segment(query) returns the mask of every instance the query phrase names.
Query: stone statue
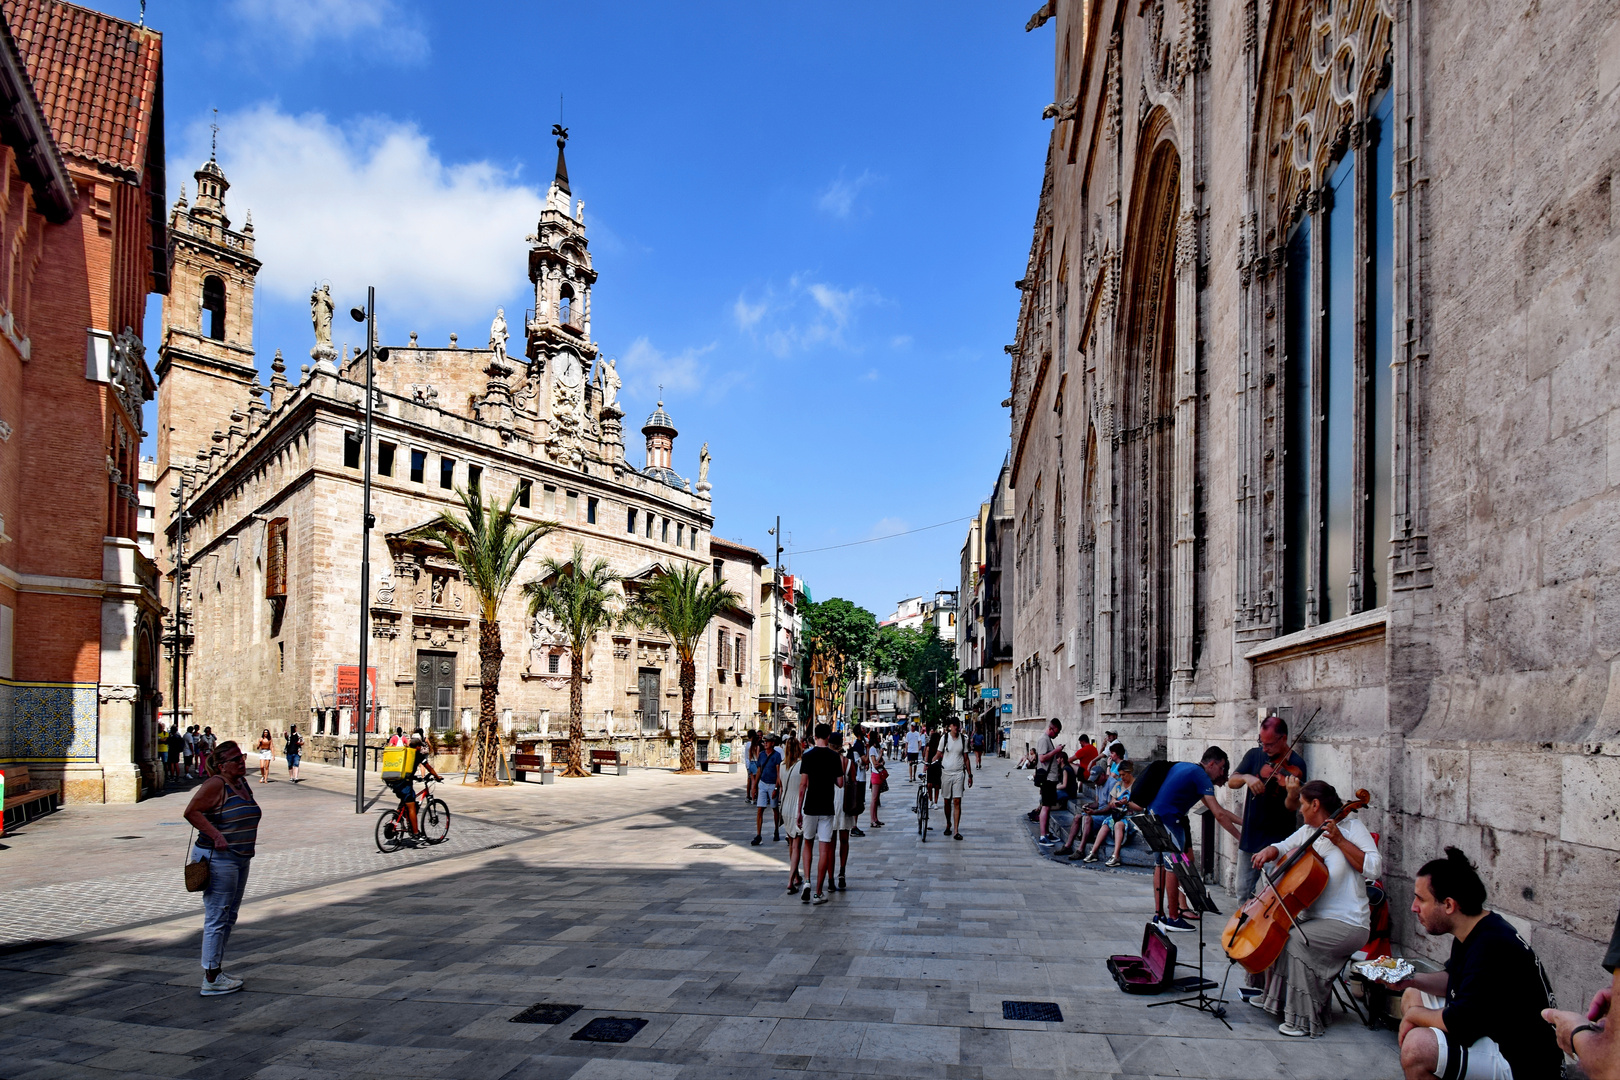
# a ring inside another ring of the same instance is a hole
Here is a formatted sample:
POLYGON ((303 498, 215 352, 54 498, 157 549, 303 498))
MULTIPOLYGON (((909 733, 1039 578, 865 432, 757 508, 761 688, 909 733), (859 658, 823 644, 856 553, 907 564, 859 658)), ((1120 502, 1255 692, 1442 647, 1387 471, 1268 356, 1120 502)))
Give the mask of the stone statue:
POLYGON ((504 317, 504 308, 498 308, 497 313, 491 325, 489 343, 490 347, 496 354, 497 358, 504 359, 506 355, 506 348, 509 336, 507 323, 504 317))
POLYGON ((617 393, 622 385, 622 381, 616 372, 616 360, 608 359, 603 370, 602 381, 603 394, 602 409, 612 409, 617 411, 617 393))
POLYGON ((706 441, 700 449, 699 462, 699 484, 707 484, 711 461, 711 456, 709 450, 708 444, 706 441))
POLYGON ((334 308, 329 286, 323 284, 313 290, 310 298, 312 319, 316 342, 310 353, 311 357, 319 363, 329 363, 336 358, 337 353, 333 346, 331 333, 334 308))

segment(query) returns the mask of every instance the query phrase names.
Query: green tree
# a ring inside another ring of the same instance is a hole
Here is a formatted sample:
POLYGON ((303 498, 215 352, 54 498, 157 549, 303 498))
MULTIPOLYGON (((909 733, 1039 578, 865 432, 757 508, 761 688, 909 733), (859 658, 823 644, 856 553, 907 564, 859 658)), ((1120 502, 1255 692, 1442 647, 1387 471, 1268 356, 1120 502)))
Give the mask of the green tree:
POLYGON ((830 717, 840 716, 848 686, 868 660, 877 631, 875 615, 845 599, 836 598, 804 604, 799 608, 803 618, 803 640, 811 656, 820 662, 826 678, 825 684, 830 717))
POLYGON ((619 594, 612 588, 620 579, 605 560, 599 558, 587 566, 583 544, 575 542, 572 559, 564 563, 549 557, 542 562, 540 577, 523 585, 530 617, 543 612, 568 636, 570 651, 570 701, 569 758, 563 776, 582 777, 589 775, 583 761, 583 680, 586 663, 586 649, 599 631, 621 624, 625 615, 616 605, 619 594))
POLYGON ((903 669, 922 646, 922 638, 920 632, 914 628, 901 628, 893 626, 879 627, 869 651, 869 663, 874 673, 886 675, 900 675, 903 669))
POLYGON ((516 488, 504 504, 485 505, 481 485, 475 484, 469 490, 455 489, 466 513, 459 516, 448 509, 416 532, 447 547, 479 604, 480 716, 476 742, 478 776, 480 784, 495 784, 500 750, 497 729, 497 699, 504 652, 500 639, 499 610, 502 600, 534 545, 558 526, 547 520, 519 527, 512 512, 519 494, 516 488))
POLYGON ((966 691, 956 665, 955 651, 940 637, 936 626, 931 622, 915 632, 914 644, 900 666, 899 674, 917 698, 920 716, 926 728, 933 728, 947 721, 954 711, 954 699, 966 691))
POLYGON ((702 570, 689 564, 679 566, 654 578, 643 590, 630 607, 631 619, 643 625, 653 627, 668 636, 674 645, 679 663, 679 683, 682 699, 680 727, 680 773, 697 772, 693 704, 696 682, 695 652, 714 617, 723 610, 742 606, 743 596, 725 586, 724 580, 703 581, 702 570))

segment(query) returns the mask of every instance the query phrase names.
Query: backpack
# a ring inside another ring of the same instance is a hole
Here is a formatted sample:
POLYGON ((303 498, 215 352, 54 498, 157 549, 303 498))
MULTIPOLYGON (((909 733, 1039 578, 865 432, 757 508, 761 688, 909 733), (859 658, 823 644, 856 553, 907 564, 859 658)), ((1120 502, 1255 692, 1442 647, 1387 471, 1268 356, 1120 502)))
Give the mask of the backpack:
POLYGON ((1128 796, 1130 802, 1145 808, 1150 806, 1162 786, 1172 763, 1167 760, 1156 760, 1151 762, 1137 779, 1128 796))

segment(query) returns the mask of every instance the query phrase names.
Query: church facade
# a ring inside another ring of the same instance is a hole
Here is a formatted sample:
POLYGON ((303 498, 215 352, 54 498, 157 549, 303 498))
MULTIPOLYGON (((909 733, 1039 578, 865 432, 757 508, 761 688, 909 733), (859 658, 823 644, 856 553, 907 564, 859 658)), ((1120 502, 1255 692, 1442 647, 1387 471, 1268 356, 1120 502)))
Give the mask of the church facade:
MULTIPOLYGON (((324 287, 311 296, 316 342, 295 384, 278 350, 268 387, 257 378, 251 337, 254 260, 251 222, 235 231, 225 213, 226 177, 212 160, 198 171, 196 203, 179 202, 171 212, 173 303, 167 306, 158 373, 159 564, 171 574, 183 553, 179 719, 241 740, 296 723, 314 736, 353 736, 358 678, 365 352, 340 357, 331 342, 333 299, 324 287)), ((706 445, 695 484, 672 467, 677 427, 661 404, 641 428, 647 446, 643 469, 626 460, 618 373, 591 336, 592 267, 581 209, 572 202, 560 138, 558 168, 534 235, 527 238, 534 304, 514 334, 498 311, 485 348, 396 344, 375 360, 369 664, 377 730, 420 726, 444 734, 469 728, 478 710, 478 604, 447 551, 413 533, 444 510, 461 511, 457 490, 477 485, 493 500, 517 495, 517 519, 558 525, 528 557, 517 584, 538 576, 542 557, 569 559, 576 542, 631 581, 683 564, 758 572, 732 545, 711 549, 713 519, 706 445)), ((633 743, 633 761, 659 761, 679 721, 678 663, 671 642, 654 631, 630 628, 599 634, 586 655, 585 726, 589 738, 633 743)), ((505 655, 499 702, 507 731, 563 734, 568 726, 569 649, 558 628, 528 614, 516 585, 503 602, 500 625, 505 655)), ((732 663, 709 663, 717 638, 699 649, 699 732, 725 732, 751 724, 757 690, 732 663)), ((725 620, 728 640, 753 621, 749 609, 725 620)), ((756 582, 733 583, 746 598, 758 595, 756 582)))
MULTIPOLYGON (((1423 947, 1405 912, 1416 866, 1456 843, 1482 866, 1492 903, 1526 932, 1569 1001, 1592 991, 1620 864, 1620 648, 1609 612, 1620 587, 1615 356, 1620 241, 1611 173, 1620 156, 1613 2, 1578 9, 1379 0, 1052 0, 1030 22, 1055 34, 1053 124, 1011 356, 1015 716, 1059 715, 1070 732, 1118 730, 1131 756, 1194 759, 1212 742, 1235 756, 1254 744, 1258 715, 1273 708, 1290 717, 1312 772, 1345 793, 1368 788, 1398 924, 1409 946, 1423 947)), ((1230 874, 1236 849, 1219 833, 1217 873, 1230 874)))

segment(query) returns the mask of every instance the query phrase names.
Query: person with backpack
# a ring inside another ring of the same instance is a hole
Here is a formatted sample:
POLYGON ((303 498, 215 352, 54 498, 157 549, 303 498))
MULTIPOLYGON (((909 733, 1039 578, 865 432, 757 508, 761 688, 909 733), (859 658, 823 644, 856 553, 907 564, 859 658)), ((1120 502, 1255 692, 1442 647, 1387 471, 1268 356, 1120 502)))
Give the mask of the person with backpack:
POLYGON ((301 749, 305 741, 298 730, 298 726, 294 723, 284 737, 284 753, 289 771, 289 778, 293 784, 300 783, 299 768, 301 760, 301 749))
POLYGON ((960 829, 962 799, 967 788, 971 788, 973 781, 967 741, 962 734, 960 718, 953 716, 949 722, 949 730, 939 741, 935 761, 940 770, 940 783, 946 815, 946 832, 959 841, 963 839, 960 829))
POLYGON ((1177 854, 1166 853, 1154 874, 1155 915, 1153 922, 1170 931, 1190 932, 1195 928, 1181 916, 1179 887, 1174 872, 1174 861, 1190 850, 1188 843, 1190 832, 1186 815, 1194 805, 1202 801, 1219 825, 1237 840, 1241 835, 1241 820, 1216 800, 1215 784, 1226 781, 1229 768, 1229 756, 1219 746, 1210 746, 1197 763, 1179 762, 1160 768, 1163 763, 1153 762, 1131 792, 1129 801, 1134 809, 1151 809, 1177 846, 1177 854))
POLYGON ((800 763, 801 773, 799 802, 795 810, 796 825, 802 834, 801 843, 805 882, 801 898, 804 903, 826 903, 823 881, 830 877, 831 850, 834 833, 835 811, 844 782, 843 765, 840 754, 828 745, 832 735, 830 724, 818 723, 813 730, 815 745, 806 752, 800 763))

